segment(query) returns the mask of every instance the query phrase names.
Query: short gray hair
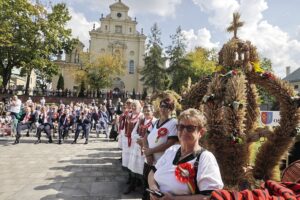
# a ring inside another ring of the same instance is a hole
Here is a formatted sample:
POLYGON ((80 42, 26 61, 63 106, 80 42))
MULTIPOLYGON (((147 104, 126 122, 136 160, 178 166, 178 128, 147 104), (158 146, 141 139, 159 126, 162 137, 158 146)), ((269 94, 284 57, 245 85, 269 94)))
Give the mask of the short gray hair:
POLYGON ((197 120, 194 122, 198 123, 194 125, 199 126, 202 128, 205 128, 206 124, 206 118, 203 113, 198 110, 193 108, 189 108, 189 109, 182 111, 178 117, 178 122, 180 122, 182 120, 191 120, 191 118, 197 120))

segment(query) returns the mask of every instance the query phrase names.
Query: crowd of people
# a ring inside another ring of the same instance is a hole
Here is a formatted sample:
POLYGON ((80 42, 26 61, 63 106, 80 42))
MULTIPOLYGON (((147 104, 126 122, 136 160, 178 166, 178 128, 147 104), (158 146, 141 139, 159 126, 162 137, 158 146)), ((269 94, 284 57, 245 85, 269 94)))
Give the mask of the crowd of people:
POLYGON ((74 139, 71 144, 77 143, 78 137, 82 131, 82 138, 86 138, 84 144, 88 144, 89 138, 89 134, 93 128, 99 138, 99 132, 105 133, 108 138, 110 133, 112 133, 111 138, 116 140, 117 133, 109 132, 109 124, 112 124, 113 128, 116 121, 116 113, 121 111, 116 112, 111 100, 98 105, 94 101, 90 104, 81 103, 79 102, 66 105, 61 102, 59 105, 53 104, 46 104, 45 98, 43 98, 38 102, 34 102, 29 98, 26 102, 22 102, 17 96, 13 96, 5 105, 5 111, 1 113, 0 121, 2 130, 6 129, 8 134, 15 136, 14 144, 18 144, 21 140, 22 132, 26 132, 26 136, 29 136, 30 132, 34 132, 37 139, 34 144, 41 143, 41 137, 44 132, 48 139, 48 143, 53 143, 53 136, 58 132, 58 138, 57 143, 61 145, 69 135, 70 132, 74 132, 74 139))
POLYGON ((85 138, 84 144, 88 144, 91 130, 94 129, 98 137, 101 131, 108 137, 118 141, 118 145, 122 152, 121 162, 123 167, 128 173, 128 186, 124 191, 125 195, 131 193, 139 185, 143 185, 143 200, 167 199, 205 199, 214 189, 221 189, 223 185, 218 164, 212 153, 200 146, 199 140, 205 132, 205 117, 201 112, 195 109, 189 109, 182 112, 177 119, 172 115, 175 107, 174 100, 167 98, 161 100, 159 104, 159 116, 154 117, 154 106, 147 102, 129 99, 123 103, 119 99, 116 106, 112 104, 112 99, 97 105, 94 100, 91 104, 77 103, 54 105, 56 104, 46 104, 44 97, 38 104, 30 99, 23 103, 19 100, 17 96, 13 96, 9 103, 9 115, 2 116, 10 119, 11 129, 15 136, 14 145, 21 142, 22 132, 27 131, 26 136, 32 129, 37 131, 35 144, 41 143, 42 134, 45 133, 49 143, 53 143, 53 133, 58 132, 57 144, 62 144, 71 132, 75 132, 72 144, 76 144, 81 132, 81 138, 85 138))

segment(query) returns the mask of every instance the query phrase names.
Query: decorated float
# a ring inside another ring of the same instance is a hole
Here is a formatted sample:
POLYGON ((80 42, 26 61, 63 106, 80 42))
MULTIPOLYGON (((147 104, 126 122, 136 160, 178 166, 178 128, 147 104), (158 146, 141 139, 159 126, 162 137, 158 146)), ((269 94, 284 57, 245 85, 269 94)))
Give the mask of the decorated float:
POLYGON ((300 101, 293 88, 286 82, 277 77, 272 72, 264 71, 260 64, 256 48, 250 41, 244 41, 237 37, 237 30, 244 24, 239 20, 240 16, 239 13, 234 13, 232 22, 227 31, 234 32, 234 36, 223 46, 219 53, 219 71, 214 74, 210 77, 204 77, 197 83, 191 87, 189 91, 183 97, 182 105, 184 109, 191 107, 202 109, 205 113, 208 121, 207 134, 204 141, 204 145, 213 152, 219 164, 223 180, 225 185, 224 190, 214 192, 211 198, 220 199, 232 199, 249 198, 272 199, 272 195, 277 196, 282 196, 282 192, 289 195, 282 197, 286 199, 299 199, 300 188, 297 184, 273 182, 275 181, 281 181, 276 178, 276 168, 287 153, 294 142, 299 130, 300 110, 299 111, 300 101), (259 97, 256 86, 259 86, 276 98, 280 105, 280 118, 279 125, 273 129, 258 126, 258 117, 260 117, 259 104, 259 97), (252 163, 250 162, 252 158, 250 145, 262 137, 266 138, 259 148, 252 163), (282 191, 278 188, 284 188, 282 191))

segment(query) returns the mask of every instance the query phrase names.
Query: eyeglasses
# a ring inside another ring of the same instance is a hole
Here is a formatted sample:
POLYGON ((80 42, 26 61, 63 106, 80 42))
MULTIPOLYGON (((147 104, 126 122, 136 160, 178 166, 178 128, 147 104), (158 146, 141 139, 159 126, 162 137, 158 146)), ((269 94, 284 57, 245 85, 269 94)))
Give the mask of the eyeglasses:
POLYGON ((186 125, 178 124, 176 126, 177 130, 182 132, 184 129, 188 132, 190 133, 195 132, 198 127, 199 129, 199 126, 190 125, 186 125))
POLYGON ((158 107, 163 108, 169 109, 168 108, 168 106, 163 104, 162 104, 158 107))

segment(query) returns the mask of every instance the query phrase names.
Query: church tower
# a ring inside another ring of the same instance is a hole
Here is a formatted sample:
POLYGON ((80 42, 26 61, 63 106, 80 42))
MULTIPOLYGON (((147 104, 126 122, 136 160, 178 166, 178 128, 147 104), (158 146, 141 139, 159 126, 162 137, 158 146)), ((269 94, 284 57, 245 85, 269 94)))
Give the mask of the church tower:
POLYGON ((141 81, 139 79, 141 78, 139 72, 144 66, 144 62, 143 58, 145 50, 145 43, 146 37, 143 33, 136 30, 137 22, 135 18, 134 20, 128 15, 129 7, 119 0, 119 1, 111 5, 110 6, 110 13, 104 17, 102 13, 100 20, 100 27, 96 29, 94 28, 90 32, 90 44, 89 51, 93 54, 120 54, 123 58, 126 64, 126 67, 124 75, 116 77, 114 77, 113 85, 111 89, 117 91, 124 91, 132 92, 133 89, 138 92, 142 92, 143 89, 141 81))

